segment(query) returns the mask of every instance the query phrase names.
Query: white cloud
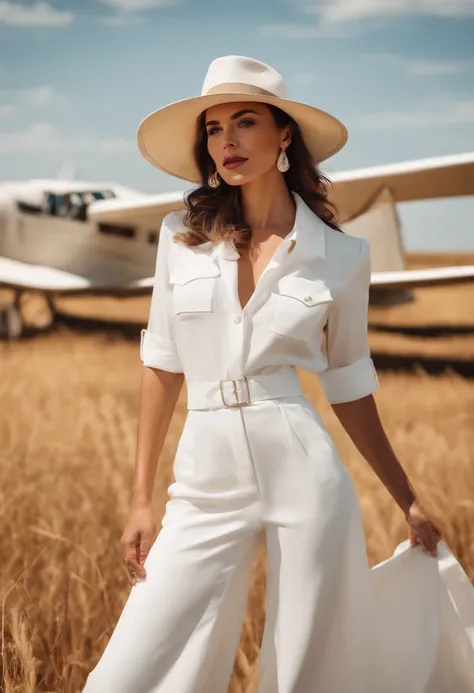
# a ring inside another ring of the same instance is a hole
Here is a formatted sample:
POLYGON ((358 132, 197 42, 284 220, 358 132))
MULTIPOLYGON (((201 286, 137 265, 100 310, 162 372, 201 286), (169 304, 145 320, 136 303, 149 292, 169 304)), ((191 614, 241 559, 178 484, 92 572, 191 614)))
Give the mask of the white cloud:
POLYGON ((62 11, 54 9, 50 3, 43 0, 27 5, 15 3, 16 2, 6 1, 0 1, 0 23, 4 23, 11 26, 41 28, 57 28, 66 26, 74 21, 75 17, 74 13, 67 11, 62 11))
POLYGON ((65 99, 64 95, 60 94, 51 85, 41 85, 31 88, 25 88, 16 90, 17 99, 34 106, 46 106, 60 102, 64 103, 65 99))
POLYGON ((432 127, 474 124, 474 99, 461 100, 445 101, 439 105, 412 111, 398 111, 374 113, 355 117, 352 121, 353 125, 363 129, 390 129, 432 127))
POLYGON ((366 53, 362 57, 378 64, 384 64, 389 67, 402 71, 412 77, 447 76, 462 73, 474 67, 474 60, 464 59, 443 60, 437 59, 429 59, 413 60, 402 55, 390 53, 378 52, 366 53))
POLYGON ((36 123, 25 131, 9 132, 0 132, 0 151, 6 152, 9 151, 21 152, 28 151, 42 151, 46 149, 56 152, 58 148, 50 149, 53 137, 53 127, 45 123, 36 123))
POLYGON ((24 111, 28 109, 46 108, 52 106, 63 106, 67 104, 67 98, 62 94, 58 92, 51 85, 37 85, 39 86, 29 88, 9 89, 0 89, 0 115, 13 115, 19 111, 24 111))
POLYGON ((135 150, 136 146, 135 141, 129 140, 122 138, 116 138, 114 139, 103 140, 97 143, 97 150, 104 153, 127 153, 135 150))
POLYGON ((100 22, 104 25, 110 27, 121 27, 140 24, 145 20, 144 16, 136 15, 132 15, 129 13, 119 13, 101 17, 100 22))
POLYGON ((14 114, 15 110, 12 104, 3 104, 5 105, 0 105, 0 117, 10 117, 14 114))
POLYGON ((66 136, 57 132, 50 123, 39 122, 22 131, 0 132, 0 152, 29 153, 63 153, 88 152, 109 154, 120 153, 127 153, 135 150, 136 145, 134 141, 119 138, 111 139, 101 139, 87 133, 66 136))
POLYGON ((178 4, 179 0, 100 0, 100 2, 123 12, 131 12, 140 11, 157 8, 158 7, 173 5, 178 4))
POLYGON ((345 26, 337 25, 325 26, 310 24, 270 24, 268 25, 262 25, 258 27, 258 34, 266 36, 271 36, 277 38, 294 39, 317 38, 345 38, 355 31, 345 26))
POLYGON ((461 17, 474 16, 474 0, 287 0, 287 2, 296 3, 304 10, 318 16, 324 21, 332 23, 356 21, 365 19, 404 15, 426 15, 446 17, 461 17))
MULTIPOLYGON (((474 71, 474 59, 456 59, 450 60, 430 59, 414 60, 400 54, 384 52, 361 53, 358 58, 380 66, 384 70, 392 69, 412 77, 450 76, 460 74, 467 71, 474 71)), ((260 27, 260 33, 285 38, 303 38, 315 36, 328 37, 326 27, 321 25, 315 26, 293 25, 268 25, 260 27)), ((316 80, 316 74, 309 72, 305 72, 292 76, 295 81, 308 84, 316 80)), ((329 27, 331 32, 335 29, 333 36, 341 29, 341 36, 348 35, 344 32, 353 32, 353 25, 337 25, 329 27)))
POLYGON ((474 61, 464 60, 419 60, 417 61, 412 61, 407 63, 407 72, 412 76, 438 76, 459 74, 468 69, 474 65, 474 61))
POLYGON ((259 27, 259 33, 263 35, 285 38, 293 38, 295 39, 317 37, 321 32, 320 27, 309 25, 273 24, 271 25, 264 25, 259 27))

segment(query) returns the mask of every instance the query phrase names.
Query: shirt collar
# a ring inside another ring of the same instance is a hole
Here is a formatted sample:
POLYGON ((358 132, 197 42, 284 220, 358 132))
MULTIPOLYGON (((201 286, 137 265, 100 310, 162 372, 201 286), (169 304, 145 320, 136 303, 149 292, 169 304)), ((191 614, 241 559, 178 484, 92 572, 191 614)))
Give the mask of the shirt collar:
MULTIPOLYGON (((296 209, 295 222, 293 228, 281 243, 289 246, 292 240, 297 241, 293 253, 297 248, 302 249, 305 253, 311 256, 318 256, 325 259, 325 224, 313 211, 295 191, 291 193, 296 204, 296 209)), ((218 244, 216 248, 216 252, 220 258, 227 260, 238 260, 240 255, 230 242, 226 241, 218 244)))
POLYGON ((295 223, 293 228, 289 235, 285 238, 284 242, 289 244, 293 238, 296 242, 295 249, 302 246, 306 253, 312 256, 316 255, 324 259, 325 257, 325 224, 313 211, 296 192, 291 192, 296 204, 296 212, 295 223))

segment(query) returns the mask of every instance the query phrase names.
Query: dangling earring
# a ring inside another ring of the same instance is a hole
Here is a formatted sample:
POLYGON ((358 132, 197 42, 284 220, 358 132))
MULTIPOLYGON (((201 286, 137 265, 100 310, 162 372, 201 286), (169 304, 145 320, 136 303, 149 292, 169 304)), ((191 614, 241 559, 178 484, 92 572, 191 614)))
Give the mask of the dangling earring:
POLYGON ((286 152, 284 149, 282 149, 277 160, 277 167, 279 171, 284 173, 285 172, 289 169, 290 165, 286 152))
POLYGON ((214 172, 214 173, 210 175, 208 179, 208 183, 209 187, 213 188, 217 188, 220 184, 220 179, 219 175, 217 171, 214 172))

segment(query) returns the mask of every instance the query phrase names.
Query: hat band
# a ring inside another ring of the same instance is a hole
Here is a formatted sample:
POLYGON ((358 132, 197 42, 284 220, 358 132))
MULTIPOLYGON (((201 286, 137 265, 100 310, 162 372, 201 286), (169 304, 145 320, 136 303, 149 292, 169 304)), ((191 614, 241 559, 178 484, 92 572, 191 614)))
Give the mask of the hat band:
POLYGON ((254 85, 250 85, 245 83, 221 83, 214 86, 207 90, 204 95, 232 93, 239 93, 255 95, 269 96, 279 98, 278 95, 269 91, 254 85))

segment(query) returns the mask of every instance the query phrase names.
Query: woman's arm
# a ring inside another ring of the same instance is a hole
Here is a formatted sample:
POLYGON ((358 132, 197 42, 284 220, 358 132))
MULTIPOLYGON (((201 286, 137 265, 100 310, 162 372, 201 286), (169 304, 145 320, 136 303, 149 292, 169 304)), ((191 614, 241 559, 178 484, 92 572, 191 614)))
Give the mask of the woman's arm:
POLYGON ((145 367, 143 370, 140 389, 135 467, 132 488, 132 506, 150 505, 158 460, 184 378, 183 373, 176 373, 145 367))
POLYGON ((417 500, 406 473, 397 458, 388 440, 380 420, 373 395, 378 387, 378 379, 370 353, 367 336, 369 291, 371 275, 370 246, 367 240, 359 238, 360 244, 358 258, 344 288, 335 297, 328 314, 326 347, 328 364, 326 369, 318 375, 328 400, 339 420, 358 449, 390 492, 404 513, 410 528, 409 536, 412 544, 423 543, 427 550, 436 555, 436 543, 439 536, 439 529, 428 520, 417 500))
POLYGON ((406 516, 416 497, 409 480, 402 466, 396 456, 386 435, 379 417, 374 397, 370 394, 357 400, 332 405, 333 411, 361 454, 365 458, 379 478, 389 491, 406 516))
MULTIPOLYGON (((370 245, 367 240, 359 238, 358 254, 351 262, 350 271, 344 286, 335 296, 328 313, 326 345, 327 368, 318 375, 328 400, 341 423, 357 447, 392 494, 405 513, 415 498, 404 471, 398 462, 386 436, 380 421, 373 396, 378 387, 377 374, 371 357, 367 334, 369 294, 371 275, 370 245)), ((346 239, 352 243, 357 239, 346 239)))
POLYGON ((121 539, 125 563, 129 573, 130 585, 134 585, 137 578, 146 579, 146 572, 144 562, 157 535, 157 527, 152 506, 152 495, 158 460, 175 406, 184 378, 183 374, 148 367, 144 367, 141 381, 139 402, 137 440, 131 502, 129 514, 121 539))
POLYGON ((152 507, 152 495, 158 460, 184 378, 183 370, 173 333, 173 313, 172 290, 169 280, 168 253, 172 232, 169 223, 173 223, 174 215, 166 215, 161 227, 157 252, 153 290, 151 299, 148 326, 141 332, 140 355, 144 367, 140 387, 137 440, 130 514, 121 540, 125 556, 125 561, 130 572, 144 578, 146 574, 143 564, 157 533, 152 507))
POLYGON ((360 452, 389 491, 402 510, 410 527, 409 536, 412 545, 423 544, 426 550, 435 557, 437 553, 436 545, 442 535, 439 528, 427 518, 425 512, 417 500, 416 495, 404 470, 397 458, 386 435, 380 420, 373 395, 370 394, 357 400, 340 403, 332 405, 334 412, 348 434, 360 452))
POLYGON ((139 402, 137 443, 133 489, 133 502, 149 503, 151 500, 157 460, 161 450, 184 378, 183 369, 174 338, 173 327, 173 309, 172 290, 169 280, 168 254, 172 237, 171 226, 174 218, 173 214, 165 216, 161 226, 157 251, 154 280, 147 329, 141 332, 140 356, 144 367, 141 381, 139 402))

